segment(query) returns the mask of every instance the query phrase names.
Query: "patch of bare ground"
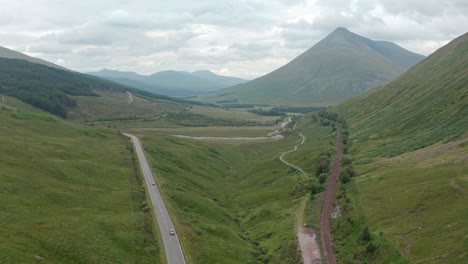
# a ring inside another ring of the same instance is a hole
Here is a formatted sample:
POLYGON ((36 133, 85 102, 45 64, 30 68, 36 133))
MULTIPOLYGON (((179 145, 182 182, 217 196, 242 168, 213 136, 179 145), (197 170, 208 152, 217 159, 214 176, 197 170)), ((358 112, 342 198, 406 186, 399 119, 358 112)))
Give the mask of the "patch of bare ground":
POLYGON ((320 250, 316 241, 316 237, 315 232, 313 229, 309 228, 301 228, 298 232, 298 238, 302 253, 303 261, 304 264, 317 264, 322 263, 321 257, 320 250))

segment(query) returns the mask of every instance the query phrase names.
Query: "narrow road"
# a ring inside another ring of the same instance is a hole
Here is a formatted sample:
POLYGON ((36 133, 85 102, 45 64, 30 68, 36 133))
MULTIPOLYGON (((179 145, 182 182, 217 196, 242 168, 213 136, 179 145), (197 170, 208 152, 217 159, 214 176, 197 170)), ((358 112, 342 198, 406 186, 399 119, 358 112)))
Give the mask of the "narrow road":
POLYGON ((337 264, 336 259, 333 251, 331 234, 330 231, 330 216, 332 204, 337 183, 340 165, 341 155, 341 130, 339 127, 337 135, 336 148, 336 153, 335 157, 334 164, 331 176, 328 181, 321 217, 320 223, 321 235, 321 239, 323 251, 326 259, 326 264, 337 264))
POLYGON ((133 102, 133 94, 132 96, 131 92, 127 91, 126 93, 128 94, 129 100, 128 102, 129 104, 133 102))
POLYGON ((167 259, 167 264, 186 264, 184 256, 177 233, 171 236, 170 231, 174 226, 168 212, 155 181, 138 138, 134 135, 123 133, 123 134, 131 139, 134 145, 138 157, 145 181, 146 186, 150 197, 152 206, 154 210, 161 234, 167 259))

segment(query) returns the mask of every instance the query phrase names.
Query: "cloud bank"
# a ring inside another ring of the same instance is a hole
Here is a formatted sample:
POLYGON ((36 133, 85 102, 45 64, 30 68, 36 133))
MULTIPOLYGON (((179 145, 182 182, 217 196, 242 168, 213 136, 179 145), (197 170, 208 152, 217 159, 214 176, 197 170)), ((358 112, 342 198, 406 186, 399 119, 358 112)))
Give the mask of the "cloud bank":
POLYGON ((338 26, 343 26, 356 33, 374 39, 392 41, 414 52, 428 55, 449 41, 466 32, 462 25, 468 24, 468 2, 463 0, 450 0, 442 2, 434 0, 351 0, 318 0, 314 1, 288 0, 248 0, 162 1, 84 0, 80 1, 32 0, 12 1, 0 0, 0 45, 44 59, 78 71, 95 71, 103 68, 134 71, 144 74, 170 69, 191 71, 205 69, 220 73, 251 79, 271 71, 283 65, 312 46, 338 26))

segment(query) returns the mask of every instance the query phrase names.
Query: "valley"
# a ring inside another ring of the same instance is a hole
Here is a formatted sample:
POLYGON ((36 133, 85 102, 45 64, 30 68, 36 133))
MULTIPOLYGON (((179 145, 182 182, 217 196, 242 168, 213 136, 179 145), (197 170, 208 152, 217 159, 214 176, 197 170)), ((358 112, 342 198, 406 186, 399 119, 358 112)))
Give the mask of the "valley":
POLYGON ((460 36, 427 57, 411 52, 391 42, 371 40, 339 26, 315 45, 277 70, 250 81, 215 74, 210 71, 161 71, 147 76, 128 71, 104 70, 84 74, 4 48, 0 49, 0 218, 0 263, 248 263, 467 263, 468 121, 468 32, 460 36))

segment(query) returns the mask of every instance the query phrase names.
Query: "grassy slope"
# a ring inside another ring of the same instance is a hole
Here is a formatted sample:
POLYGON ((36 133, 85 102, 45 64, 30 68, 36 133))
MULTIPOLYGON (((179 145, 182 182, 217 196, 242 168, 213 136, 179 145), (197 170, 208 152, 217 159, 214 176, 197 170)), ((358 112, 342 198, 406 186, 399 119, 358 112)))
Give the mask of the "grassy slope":
POLYGON ((468 239, 466 235, 468 231, 468 159, 466 155, 468 146, 466 138, 463 143, 459 141, 445 144, 439 144, 392 158, 383 159, 377 162, 358 166, 358 174, 357 183, 371 228, 376 233, 381 231, 412 263, 466 263, 468 259, 466 249, 468 245, 468 239))
POLYGON ((185 108, 182 104, 174 102, 143 97, 137 94, 132 94, 133 102, 129 103, 129 97, 127 93, 115 92, 99 92, 100 97, 80 96, 73 96, 72 98, 77 101, 77 107, 69 108, 68 111, 68 118, 73 120, 84 121, 112 120, 123 119, 137 119, 153 117, 157 117, 164 113, 181 111, 185 108))
POLYGON ((390 84, 348 101, 335 108, 348 122, 353 135, 353 139, 360 141, 368 141, 372 149, 368 149, 374 156, 395 155, 433 144, 441 140, 449 141, 461 136, 467 130, 468 122, 468 34, 465 34, 435 53, 390 84))
POLYGON ((48 263, 130 263, 134 260, 139 263, 147 263, 158 259, 158 249, 153 239, 151 219, 148 214, 143 213, 140 206, 144 198, 144 193, 132 169, 131 157, 122 139, 116 133, 109 130, 79 127, 62 121, 45 114, 10 110, 0 110, 0 165, 1 169, 0 174, 0 223, 0 263, 37 263, 36 255, 48 263))
POLYGON ((168 208, 174 213, 176 225, 180 228, 180 236, 192 263, 261 263, 267 261, 271 263, 297 263, 299 255, 294 230, 297 200, 302 195, 293 192, 298 182, 298 177, 277 159, 280 151, 289 149, 298 139, 295 135, 283 140, 266 143, 226 142, 210 142, 191 140, 185 140, 142 131, 135 133, 140 135, 150 161, 162 186, 163 193, 168 200, 168 208))
POLYGON ((466 263, 468 257, 464 249, 467 245, 466 233, 468 205, 466 197, 468 164, 466 142, 448 142, 458 138, 465 138, 468 125, 467 100, 468 84, 468 35, 466 34, 444 47, 402 76, 388 85, 352 99, 335 108, 349 123, 353 143, 351 154, 355 161, 355 168, 359 176, 355 179, 357 191, 349 194, 352 201, 361 199, 370 229, 374 237, 379 237, 379 231, 412 263, 466 263))

